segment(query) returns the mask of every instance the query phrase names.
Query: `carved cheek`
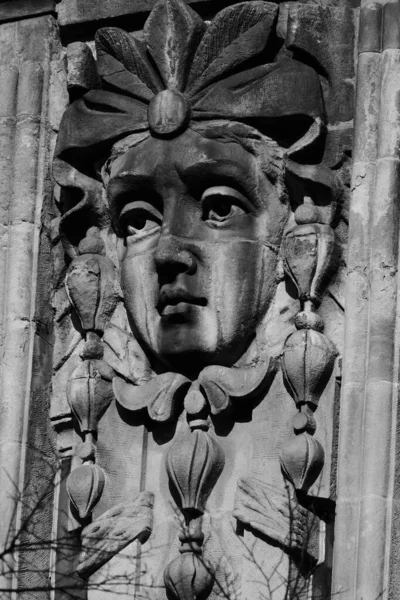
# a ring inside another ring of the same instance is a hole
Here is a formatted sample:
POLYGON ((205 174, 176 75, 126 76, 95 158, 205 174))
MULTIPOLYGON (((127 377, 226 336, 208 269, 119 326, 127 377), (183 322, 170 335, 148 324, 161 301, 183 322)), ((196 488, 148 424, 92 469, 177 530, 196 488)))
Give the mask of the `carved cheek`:
POLYGON ((149 251, 138 255, 127 257, 123 262, 121 268, 121 285, 127 310, 139 335, 151 348, 155 349, 157 337, 156 333, 160 318, 156 309, 156 305, 158 300, 158 281, 154 266, 154 251, 149 251))
POLYGON ((275 272, 277 259, 275 253, 258 242, 244 241, 233 241, 213 244, 211 249, 213 253, 213 266, 211 270, 212 278, 210 296, 211 308, 218 314, 219 336, 222 344, 229 344, 234 338, 245 339, 254 332, 254 328, 264 315, 272 298, 275 287, 275 272))

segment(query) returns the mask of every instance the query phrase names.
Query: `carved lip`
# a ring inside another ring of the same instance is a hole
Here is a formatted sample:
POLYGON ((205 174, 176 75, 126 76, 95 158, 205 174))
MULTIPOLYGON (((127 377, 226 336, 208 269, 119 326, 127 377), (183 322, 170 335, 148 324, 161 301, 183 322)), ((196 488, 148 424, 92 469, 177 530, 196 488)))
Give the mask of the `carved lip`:
POLYGON ((177 307, 183 309, 184 306, 178 307, 178 305, 188 305, 207 306, 207 300, 202 297, 197 297, 192 295, 185 288, 175 288, 167 289, 169 288, 160 290, 159 301, 156 307, 161 316, 162 315, 170 311, 167 307, 177 307))

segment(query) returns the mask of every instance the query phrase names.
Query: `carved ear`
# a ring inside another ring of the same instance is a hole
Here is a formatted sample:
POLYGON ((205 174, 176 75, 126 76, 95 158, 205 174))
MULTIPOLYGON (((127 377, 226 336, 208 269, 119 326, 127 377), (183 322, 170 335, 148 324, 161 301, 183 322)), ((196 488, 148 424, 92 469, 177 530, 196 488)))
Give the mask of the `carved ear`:
POLYGON ((236 68, 247 60, 255 57, 263 51, 266 45, 278 12, 278 7, 272 3, 250 2, 241 3, 227 8, 218 13, 209 26, 198 48, 194 58, 188 82, 188 92, 191 97, 205 87, 217 80, 232 73, 236 68))
POLYGON ((197 46, 204 33, 206 26, 202 19, 189 7, 183 2, 179 0, 160 0, 155 6, 145 24, 144 31, 148 49, 158 68, 166 88, 182 90, 184 89, 188 72, 188 68, 197 46))

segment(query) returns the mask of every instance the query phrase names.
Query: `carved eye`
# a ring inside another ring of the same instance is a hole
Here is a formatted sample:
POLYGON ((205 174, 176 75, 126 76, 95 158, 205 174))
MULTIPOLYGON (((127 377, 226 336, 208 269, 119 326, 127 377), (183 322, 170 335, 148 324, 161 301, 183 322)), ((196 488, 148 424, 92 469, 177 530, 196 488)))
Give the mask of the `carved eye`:
POLYGON ((138 201, 126 205, 121 212, 120 217, 120 227, 125 237, 134 236, 139 236, 143 234, 157 231, 161 225, 162 217, 158 210, 146 202, 138 201))
POLYGON ((233 217, 244 215, 248 212, 245 208, 248 200, 240 192, 233 188, 226 186, 216 186, 207 189, 202 195, 201 200, 203 204, 203 219, 208 221, 217 222, 224 222, 233 217))

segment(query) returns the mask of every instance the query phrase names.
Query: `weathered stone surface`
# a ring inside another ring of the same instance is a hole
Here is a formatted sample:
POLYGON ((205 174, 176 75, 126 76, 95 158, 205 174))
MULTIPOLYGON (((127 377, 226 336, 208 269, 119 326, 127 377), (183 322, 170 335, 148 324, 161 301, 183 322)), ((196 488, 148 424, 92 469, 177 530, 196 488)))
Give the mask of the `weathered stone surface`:
POLYGON ((312 6, 301 3, 292 2, 289 6, 286 45, 295 52, 299 50, 313 56, 313 60, 317 61, 320 74, 326 76, 329 82, 329 93, 326 97, 326 105, 329 123, 348 121, 352 118, 353 108, 354 73, 354 62, 353 58, 354 46, 354 33, 353 14, 351 10, 347 8, 327 6, 312 6))
MULTIPOLYGON (((0 334, 1 362, 0 368, 1 406, 0 472, 2 517, 0 521, 0 546, 3 559, 1 567, 1 588, 8 596, 16 580, 15 564, 19 567, 18 580, 22 599, 30 596, 27 590, 47 585, 48 577, 45 573, 50 563, 50 540, 52 527, 54 478, 58 467, 54 447, 54 434, 44 423, 48 422, 51 382, 52 326, 51 296, 53 292, 50 223, 54 209, 52 198, 52 182, 49 169, 51 144, 54 133, 50 119, 55 103, 64 108, 63 97, 53 86, 53 77, 62 64, 61 47, 53 17, 47 16, 35 17, 35 5, 30 3, 32 18, 0 24, 0 155, 1 170, 0 187, 0 262, 1 300, 0 334), (9 540, 19 531, 20 551, 10 552, 9 540), (35 554, 33 546, 40 543, 44 549, 35 554), (49 502, 40 502, 45 496, 49 502), (33 510, 35 519, 30 518, 33 510)), ((0 15, 10 20, 18 3, 0 3, 0 15)), ((45 4, 37 2, 37 15, 45 4)))
POLYGON ((0 4, 0 22, 13 21, 15 20, 37 16, 48 13, 55 13, 56 0, 3 0, 0 4))
MULTIPOLYGON (((339 28, 347 13, 341 9, 291 5, 281 9, 269 2, 247 2, 225 8, 207 25, 181 0, 157 2, 145 25, 143 35, 131 35, 117 28, 103 28, 96 35, 97 71, 102 83, 73 102, 64 116, 55 153, 55 176, 62 190, 64 213, 60 224, 63 243, 73 261, 67 279, 70 298, 86 340, 78 352, 86 367, 96 360, 108 361, 116 375, 113 386, 116 402, 107 397, 105 413, 100 389, 98 397, 88 368, 79 370, 79 437, 71 483, 84 471, 104 474, 104 487, 98 486, 93 501, 94 477, 87 477, 81 520, 92 512, 94 520, 144 490, 155 494, 154 529, 136 560, 141 587, 150 585, 155 600, 168 593, 178 599, 218 597, 224 589, 230 598, 258 596, 263 586, 255 579, 249 551, 270 586, 278 586, 277 600, 297 595, 315 562, 310 555, 301 565, 298 561, 311 534, 306 516, 322 496, 329 497, 335 406, 333 369, 336 351, 328 337, 333 331, 341 346, 342 304, 331 305, 340 297, 340 277, 328 303, 326 294, 338 265, 345 233, 335 235, 346 194, 347 173, 341 163, 349 148, 350 94, 340 105, 339 98, 353 75, 351 18, 344 33, 339 28), (95 325, 99 294, 100 259, 105 252, 118 271, 121 290, 103 326, 95 325), (281 360, 285 349, 295 351, 295 368, 281 360), (297 490, 305 506, 283 501, 288 488, 293 499, 297 490), (102 242, 85 247, 94 225, 102 242), (305 238, 302 249, 292 242, 299 233, 305 238), (339 39, 340 52, 333 58, 333 49, 339 39), (296 406, 289 395, 296 388, 296 406), (296 535, 290 542, 291 524, 296 535)), ((90 567, 89 588, 104 572, 101 558, 90 567)), ((115 573, 124 560, 115 556, 107 563, 115 573)), ((135 585, 128 580, 124 593, 132 596, 135 585)))
MULTIPOLYGON (((80 2, 80 0, 62 0, 57 7, 59 22, 61 26, 66 26, 80 24, 96 23, 99 21, 112 18, 117 18, 135 15, 147 15, 151 11, 155 4, 155 0, 135 0, 135 3, 130 0, 92 0, 89 4, 80 2)), ((195 7, 197 3, 201 4, 204 0, 189 0, 188 4, 193 4, 195 7)), ((205 0, 206 3, 212 5, 212 0, 205 0)), ((231 0, 230 5, 235 3, 231 0)))
POLYGON ((67 84, 70 97, 74 99, 94 88, 99 87, 100 81, 96 68, 94 59, 91 51, 87 44, 83 42, 75 42, 68 45, 67 50, 67 57, 68 75, 67 84))

